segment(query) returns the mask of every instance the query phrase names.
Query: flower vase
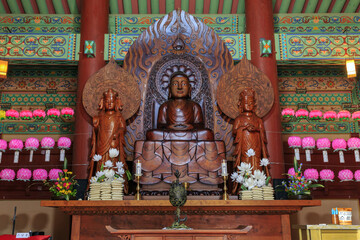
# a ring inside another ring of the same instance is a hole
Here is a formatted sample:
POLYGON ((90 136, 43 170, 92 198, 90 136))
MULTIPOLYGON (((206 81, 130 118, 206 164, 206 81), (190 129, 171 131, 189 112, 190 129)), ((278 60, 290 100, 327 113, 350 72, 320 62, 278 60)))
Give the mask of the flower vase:
POLYGON ((255 187, 251 190, 252 192, 252 199, 255 200, 263 200, 263 193, 262 188, 256 187, 255 187))
POLYGON ((304 194, 300 195, 291 195, 287 197, 291 200, 312 200, 312 196, 308 194, 304 194))
POLYGON ((239 195, 239 199, 242 200, 253 200, 252 191, 250 190, 244 190, 240 191, 239 195))

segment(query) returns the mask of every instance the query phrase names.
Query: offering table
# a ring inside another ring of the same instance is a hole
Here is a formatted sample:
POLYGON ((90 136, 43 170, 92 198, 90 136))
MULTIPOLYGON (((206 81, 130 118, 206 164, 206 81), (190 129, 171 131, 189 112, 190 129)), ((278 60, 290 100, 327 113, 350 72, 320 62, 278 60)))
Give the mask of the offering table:
MULTIPOLYGON (((215 239, 210 234, 217 230, 227 239, 260 239, 264 240, 277 239, 291 239, 291 228, 289 215, 300 211, 303 207, 320 206, 321 200, 275 200, 271 201, 261 200, 253 200, 249 201, 239 200, 188 200, 181 210, 187 215, 188 219, 186 225, 196 230, 190 239, 196 239, 197 234, 202 234, 202 240, 209 239, 215 239)), ((55 207, 68 214, 72 215, 72 220, 71 239, 84 239, 88 240, 95 239, 140 239, 142 238, 134 238, 135 234, 141 232, 152 234, 142 239, 179 239, 173 236, 161 238, 165 232, 160 232, 155 236, 154 231, 170 226, 174 219, 174 213, 175 209, 168 200, 142 200, 138 201, 134 200, 112 201, 84 201, 41 201, 41 206, 48 207, 55 207)), ((181 239, 188 239, 183 236, 181 239)))

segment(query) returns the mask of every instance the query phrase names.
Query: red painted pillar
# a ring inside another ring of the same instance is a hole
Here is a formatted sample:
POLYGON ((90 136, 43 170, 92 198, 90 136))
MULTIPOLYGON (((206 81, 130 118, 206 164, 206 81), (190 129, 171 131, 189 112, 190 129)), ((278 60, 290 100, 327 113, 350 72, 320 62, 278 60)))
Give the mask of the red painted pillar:
POLYGON ((273 22, 272 1, 266 0, 245 0, 246 26, 247 33, 250 34, 251 46, 251 63, 265 73, 270 80, 273 86, 275 99, 274 104, 268 115, 264 117, 264 122, 268 143, 267 145, 270 157, 272 163, 270 171, 272 178, 282 178, 281 174, 284 173, 284 160, 283 147, 281 137, 281 126, 280 111, 279 96, 277 74, 277 67, 275 55, 274 28, 273 22), (272 42, 272 54, 268 57, 260 57, 260 38, 264 38, 272 42))
POLYGON ((77 102, 76 103, 75 135, 73 157, 73 169, 74 173, 78 179, 86 179, 88 174, 87 168, 89 163, 90 144, 90 140, 92 132, 91 118, 86 112, 82 103, 82 94, 85 84, 89 77, 105 65, 104 56, 104 34, 108 32, 109 4, 109 0, 82 0, 81 5, 81 29, 80 52, 78 68, 77 102), (94 40, 96 45, 96 58, 87 58, 84 54, 84 44, 85 40, 94 40))

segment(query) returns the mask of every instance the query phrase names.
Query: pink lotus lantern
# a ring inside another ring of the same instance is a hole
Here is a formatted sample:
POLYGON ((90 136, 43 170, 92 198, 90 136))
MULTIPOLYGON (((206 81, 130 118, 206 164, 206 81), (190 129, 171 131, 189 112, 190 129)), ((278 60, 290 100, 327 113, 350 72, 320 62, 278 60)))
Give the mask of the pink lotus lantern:
POLYGON ((45 111, 41 109, 38 109, 33 111, 33 117, 36 119, 34 120, 40 121, 44 120, 46 116, 46 115, 45 111))
POLYGON ((283 109, 281 113, 284 118, 290 118, 294 116, 295 115, 295 111, 293 109, 289 108, 284 108, 286 109, 283 109))
POLYGON ((311 111, 310 111, 309 115, 309 119, 312 120, 320 120, 322 116, 322 112, 319 110, 313 110, 311 111))
POLYGON ((354 174, 355 181, 359 182, 360 180, 360 170, 356 170, 354 174))
POLYGON ((32 175, 32 173, 30 169, 22 168, 18 170, 17 173, 17 180, 28 181, 29 181, 32 175))
POLYGON ((31 111, 27 110, 22 110, 20 113, 20 118, 24 120, 29 120, 33 117, 33 113, 31 111))
POLYGON ((339 111, 339 113, 337 115, 338 119, 342 121, 345 121, 350 119, 351 115, 351 114, 350 112, 346 110, 341 110, 343 111, 339 111))
POLYGON ((10 150, 14 150, 15 151, 14 156, 14 163, 18 163, 19 159, 19 151, 21 151, 22 150, 24 146, 22 140, 18 139, 12 139, 9 143, 9 148, 10 150))
POLYGON ((13 181, 14 180, 16 175, 14 170, 10 169, 4 169, 0 172, 1 180, 9 181, 13 181))
POLYGON ((293 176, 295 176, 295 169, 294 168, 290 168, 288 171, 288 175, 293 176))
POLYGON ((30 151, 29 162, 32 162, 33 158, 33 152, 37 150, 39 146, 39 140, 36 138, 31 137, 31 138, 26 139, 25 144, 25 149, 30 151))
POLYGON ((59 177, 59 173, 63 171, 60 169, 51 169, 49 173, 49 179, 52 180, 57 180, 59 177))
POLYGON ((323 160, 324 162, 328 162, 328 156, 327 149, 330 149, 331 145, 331 143, 329 139, 327 138, 321 138, 317 140, 316 143, 318 150, 322 150, 323 156, 323 160))
POLYGON ((46 170, 44 169, 37 169, 33 171, 33 180, 36 181, 42 181, 47 179, 48 175, 46 170))
POLYGON ((323 116, 326 121, 334 121, 336 119, 337 115, 335 111, 329 111, 325 112, 323 116))
POLYGON ((52 118, 58 118, 60 115, 60 111, 58 109, 54 108, 50 109, 47 111, 47 116, 51 117, 52 118))
POLYGON ((350 138, 347 142, 347 143, 349 150, 354 150, 355 160, 356 162, 360 162, 359 152, 360 146, 360 138, 358 138, 352 137, 354 138, 350 138))
POLYGON ((332 146, 335 152, 338 151, 339 151, 339 153, 340 163, 344 163, 345 162, 344 159, 344 155, 343 151, 346 151, 347 144, 345 140, 343 139, 336 139, 332 141, 332 146))
POLYGON ((7 144, 6 140, 0 139, 0 162, 1 164, 2 155, 3 151, 4 153, 7 148, 7 144))
POLYGON ((344 170, 339 171, 338 176, 341 182, 346 181, 352 181, 353 179, 353 174, 351 170, 347 169, 342 169, 344 170))
POLYGON ((319 174, 317 170, 312 168, 310 169, 306 169, 304 172, 304 177, 309 180, 313 181, 317 181, 319 177, 319 174))
POLYGON ((55 140, 53 138, 49 137, 44 137, 41 141, 41 147, 46 150, 45 157, 45 161, 48 162, 50 161, 50 151, 55 145, 55 140))
POLYGON ((299 119, 306 119, 308 117, 309 113, 307 110, 303 109, 300 109, 296 111, 295 116, 299 119))
POLYGON ((300 154, 299 149, 301 146, 301 138, 297 136, 292 136, 288 138, 288 144, 290 148, 294 148, 295 156, 296 160, 300 160, 300 154))
POLYGON ((13 109, 8 109, 10 110, 7 110, 5 114, 7 119, 15 120, 19 118, 19 115, 18 111, 17 111, 13 109))
POLYGON ((58 144, 58 148, 61 149, 60 152, 60 161, 64 161, 65 155, 65 150, 66 150, 70 149, 71 145, 71 141, 70 138, 64 137, 60 137, 57 144, 58 144))
POLYGON ((311 152, 310 150, 315 148, 315 141, 313 137, 306 137, 302 139, 302 146, 305 150, 306 156, 306 161, 311 161, 311 152))
POLYGON ((332 182, 335 176, 333 171, 329 169, 324 169, 320 171, 320 179, 324 181, 330 181, 332 182))
POLYGON ((74 110, 72 108, 66 107, 67 108, 63 108, 61 111, 61 116, 66 119, 70 119, 72 118, 74 114, 74 110))
POLYGON ((352 114, 352 119, 356 121, 360 121, 360 111, 357 111, 352 114))

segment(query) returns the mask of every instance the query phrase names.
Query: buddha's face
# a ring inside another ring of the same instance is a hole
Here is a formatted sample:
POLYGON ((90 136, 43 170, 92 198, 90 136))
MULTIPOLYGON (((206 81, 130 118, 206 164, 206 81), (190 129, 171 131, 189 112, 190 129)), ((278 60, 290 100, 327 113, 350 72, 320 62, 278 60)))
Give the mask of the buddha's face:
POLYGON ((172 78, 170 84, 171 97, 176 99, 177 98, 185 98, 189 96, 190 89, 190 85, 189 80, 188 78, 184 76, 179 75, 172 78))
POLYGON ((255 101, 253 96, 244 96, 243 101, 243 111, 246 112, 253 112, 255 109, 255 101))
POLYGON ((107 95, 105 95, 104 98, 104 102, 105 110, 114 110, 115 108, 115 97, 111 94, 107 95))

